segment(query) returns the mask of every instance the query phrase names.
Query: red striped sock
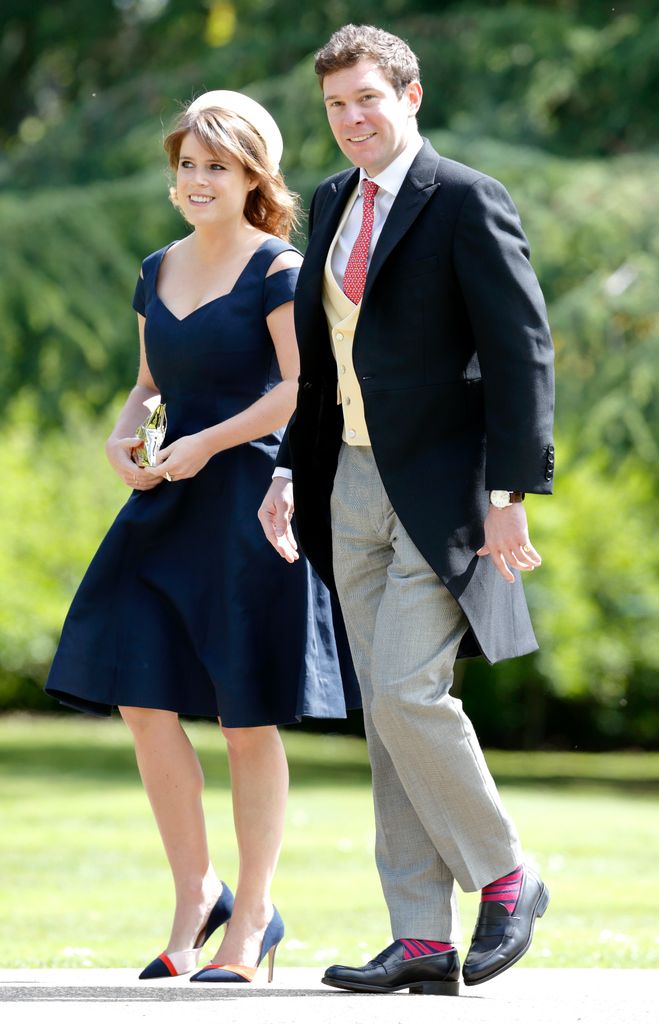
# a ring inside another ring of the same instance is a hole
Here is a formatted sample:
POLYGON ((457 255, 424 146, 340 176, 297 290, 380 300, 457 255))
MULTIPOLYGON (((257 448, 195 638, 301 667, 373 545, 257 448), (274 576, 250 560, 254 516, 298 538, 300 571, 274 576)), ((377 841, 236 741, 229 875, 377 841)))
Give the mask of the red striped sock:
POLYGON ((429 955, 448 951, 454 948, 452 944, 434 940, 416 939, 403 938, 399 940, 403 945, 405 950, 403 959, 406 960, 421 956, 429 955))
POLYGON ((511 914, 514 912, 519 895, 524 875, 524 869, 521 864, 512 872, 486 885, 481 892, 481 901, 494 901, 502 903, 511 914))

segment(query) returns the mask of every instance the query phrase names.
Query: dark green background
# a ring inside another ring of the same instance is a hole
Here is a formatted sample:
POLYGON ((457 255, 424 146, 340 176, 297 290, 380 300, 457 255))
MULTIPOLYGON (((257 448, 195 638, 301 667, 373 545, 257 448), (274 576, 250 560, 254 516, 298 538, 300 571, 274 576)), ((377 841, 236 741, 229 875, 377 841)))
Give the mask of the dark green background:
POLYGON ((538 654, 490 669, 476 661, 461 669, 458 686, 485 743, 503 746, 656 747, 659 656, 659 546, 657 542, 659 193, 656 99, 659 94, 659 16, 654 2, 423 3, 404 0, 288 3, 260 0, 220 3, 191 0, 68 0, 60 4, 3 0, 0 28, 0 296, 2 432, 0 530, 0 707, 51 707, 40 692, 68 602, 91 554, 125 495, 103 460, 102 441, 137 369, 137 341, 130 301, 140 259, 186 229, 168 203, 162 134, 181 104, 208 88, 244 89, 272 109, 285 136, 284 172, 306 205, 319 178, 344 164, 327 128, 312 65, 313 50, 347 20, 373 22, 405 36, 420 57, 425 95, 419 123, 440 151, 503 179, 520 208, 549 308, 558 353, 557 495, 527 501, 533 536, 546 564, 526 585, 542 649, 538 654))

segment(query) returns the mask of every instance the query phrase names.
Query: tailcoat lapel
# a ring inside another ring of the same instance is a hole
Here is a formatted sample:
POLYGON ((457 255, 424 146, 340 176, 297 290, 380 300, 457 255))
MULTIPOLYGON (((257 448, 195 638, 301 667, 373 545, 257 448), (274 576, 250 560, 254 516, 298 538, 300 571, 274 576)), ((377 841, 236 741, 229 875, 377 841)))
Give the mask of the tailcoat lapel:
MULTIPOLYGON (((300 348, 305 354, 305 363, 311 373, 318 370, 334 372, 330 345, 318 345, 318 337, 326 335, 326 323, 322 303, 323 275, 328 252, 349 196, 358 184, 359 170, 355 167, 340 180, 329 185, 322 199, 322 205, 315 214, 314 228, 306 251, 296 294, 296 323, 300 348)), ((439 185, 435 178, 440 158, 427 139, 413 162, 390 211, 372 257, 366 281, 363 303, 367 302, 373 283, 387 258, 397 243, 405 234, 439 185)))
POLYGON ((354 167, 338 181, 334 181, 327 187, 315 214, 313 230, 305 254, 295 298, 295 313, 298 342, 307 374, 313 376, 318 373, 335 377, 336 372, 327 332, 325 315, 322 304, 323 276, 328 252, 347 200, 357 184, 359 172, 354 167))
POLYGON ((322 292, 322 279, 328 251, 336 231, 347 200, 357 184, 359 172, 355 167, 339 182, 332 182, 323 198, 322 208, 316 213, 314 229, 305 253, 304 262, 305 278, 304 291, 313 295, 319 300, 322 292))
POLYGON ((362 302, 366 303, 375 278, 396 244, 407 231, 440 184, 435 180, 437 167, 440 158, 427 139, 413 162, 407 175, 404 180, 385 223, 372 256, 368 272, 362 302))

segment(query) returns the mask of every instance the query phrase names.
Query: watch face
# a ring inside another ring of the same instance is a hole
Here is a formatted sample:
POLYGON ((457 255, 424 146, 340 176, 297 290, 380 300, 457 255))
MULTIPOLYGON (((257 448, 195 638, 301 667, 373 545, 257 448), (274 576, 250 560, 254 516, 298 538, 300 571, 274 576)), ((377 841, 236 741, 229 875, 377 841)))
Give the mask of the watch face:
POLYGON ((511 504, 510 495, 509 491, 499 490, 492 490, 490 493, 490 502, 497 508, 504 508, 511 504))

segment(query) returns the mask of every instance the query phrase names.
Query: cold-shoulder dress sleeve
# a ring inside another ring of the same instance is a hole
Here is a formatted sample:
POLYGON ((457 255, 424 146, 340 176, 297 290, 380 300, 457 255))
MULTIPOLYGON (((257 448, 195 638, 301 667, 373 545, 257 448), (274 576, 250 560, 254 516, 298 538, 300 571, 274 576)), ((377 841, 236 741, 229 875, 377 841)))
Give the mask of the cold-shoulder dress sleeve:
POLYGON ((146 305, 145 282, 142 272, 138 277, 132 302, 132 305, 136 312, 143 316, 146 316, 146 305))
POLYGON ((268 316, 273 310, 286 303, 293 300, 300 267, 292 267, 275 272, 265 278, 264 289, 264 315, 268 316))
MULTIPOLYGON (((270 483, 281 434, 278 430, 219 452, 193 477, 173 480, 151 490, 133 491, 104 538, 74 598, 48 678, 47 693, 69 706, 108 716, 116 706, 142 707, 222 721, 224 728, 248 728, 289 724, 305 716, 341 719, 360 699, 346 639, 331 597, 302 554, 293 566, 280 559, 266 539, 256 514, 270 483)), ((266 275, 276 257, 292 248, 281 239, 268 238, 251 256, 233 288, 179 320, 157 296, 157 276, 166 248, 145 258, 133 305, 146 315, 144 342, 149 368, 167 410, 167 445, 238 416, 273 389, 281 380, 274 342, 263 313, 293 299, 297 268, 266 275)))

